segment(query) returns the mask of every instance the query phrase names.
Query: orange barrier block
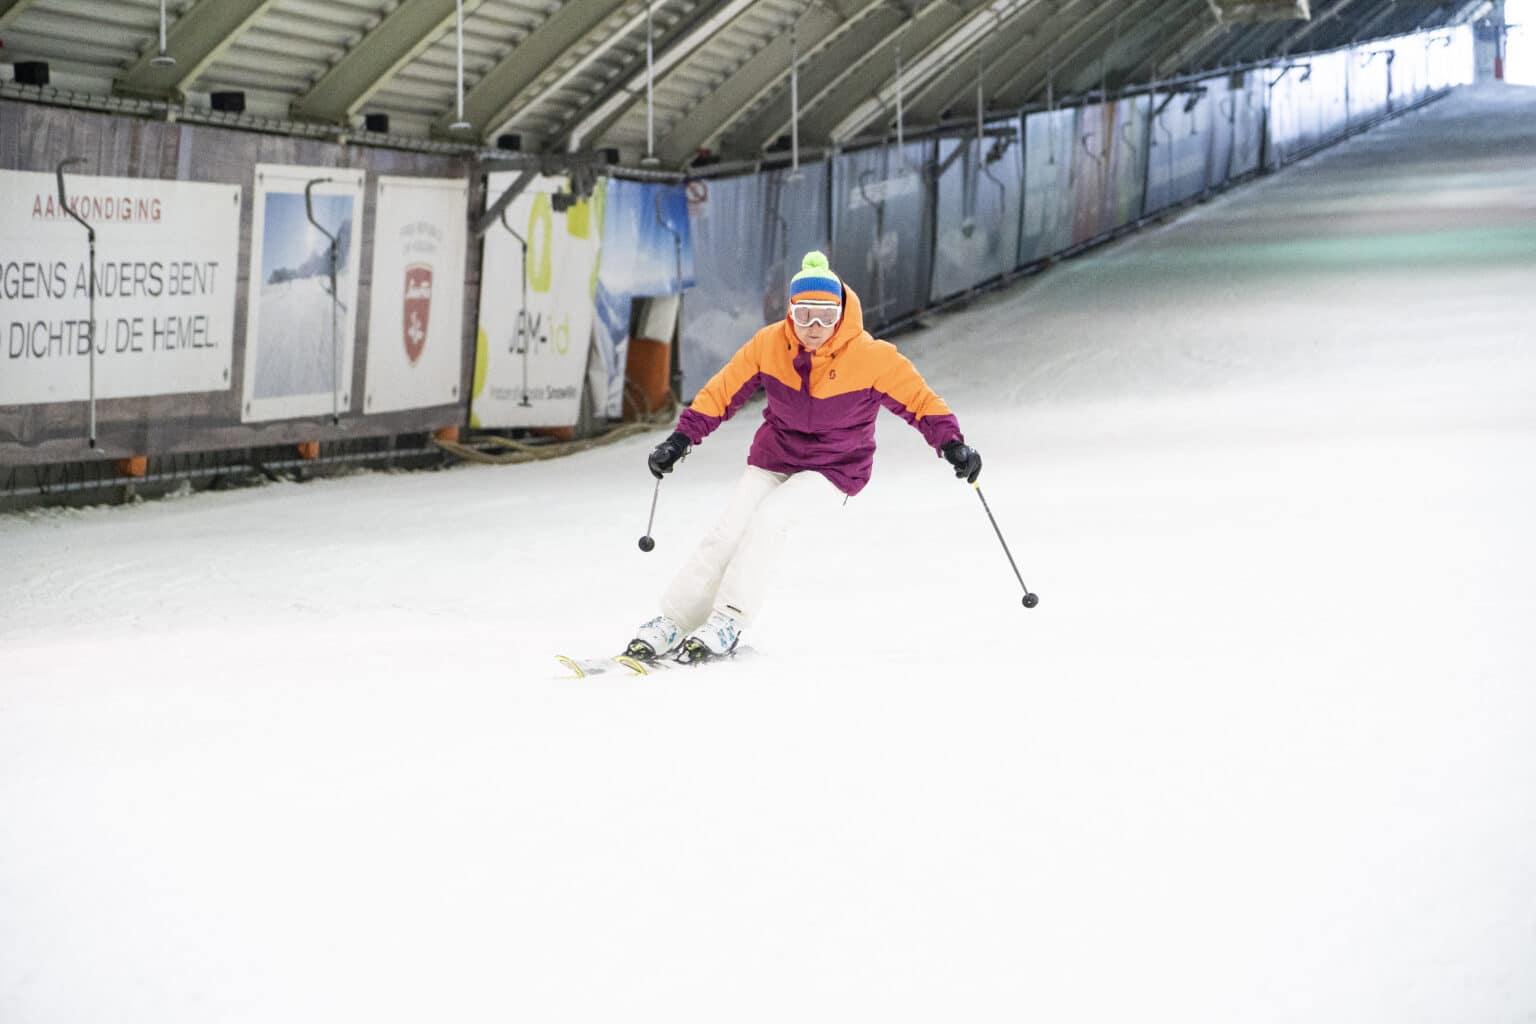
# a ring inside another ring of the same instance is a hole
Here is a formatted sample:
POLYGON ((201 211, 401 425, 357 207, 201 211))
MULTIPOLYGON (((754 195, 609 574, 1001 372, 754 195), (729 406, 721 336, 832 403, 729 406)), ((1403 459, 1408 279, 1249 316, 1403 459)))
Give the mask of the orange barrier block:
POLYGON ((433 437, 439 440, 447 442, 458 442, 460 439, 460 428, 457 426, 438 428, 433 434, 433 437))
POLYGON ((661 408, 666 404, 670 392, 671 346, 669 342, 637 337, 629 339, 626 366, 626 386, 622 411, 624 419, 629 420, 661 408))
POLYGON ((116 460, 115 465, 117 474, 122 476, 143 478, 147 475, 147 456, 138 455, 116 460))
POLYGON ((550 438, 560 442, 570 441, 575 438, 575 431, 573 427, 567 426, 556 427, 534 428, 531 432, 536 435, 550 438))
POLYGON ((315 460, 319 458, 320 452, 320 443, 315 441, 309 442, 301 442, 297 444, 297 448, 300 458, 307 460, 315 460))

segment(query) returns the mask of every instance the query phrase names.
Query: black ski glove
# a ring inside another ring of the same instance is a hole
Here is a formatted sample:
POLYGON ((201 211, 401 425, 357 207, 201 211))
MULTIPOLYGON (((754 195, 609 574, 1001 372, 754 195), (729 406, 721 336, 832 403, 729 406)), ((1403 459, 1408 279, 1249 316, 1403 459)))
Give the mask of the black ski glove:
POLYGON ((660 480, 665 473, 670 473, 674 465, 688 454, 691 443, 687 435, 679 431, 675 431, 652 451, 648 458, 648 465, 653 476, 660 480))
POLYGON ((982 464, 981 457, 977 451, 957 439, 945 444, 941 449, 944 456, 955 469, 956 477, 973 484, 978 479, 982 464))

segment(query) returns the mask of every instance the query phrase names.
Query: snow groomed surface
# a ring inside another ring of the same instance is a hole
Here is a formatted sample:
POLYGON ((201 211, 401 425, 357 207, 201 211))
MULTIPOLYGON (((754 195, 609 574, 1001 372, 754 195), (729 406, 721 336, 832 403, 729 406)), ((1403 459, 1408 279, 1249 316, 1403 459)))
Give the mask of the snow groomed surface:
POLYGON ((1536 400, 1536 89, 1467 90, 1141 235, 936 321, 901 345, 955 409, 986 463, 981 482, 1040 605, 1027 612, 976 497, 895 417, 885 420, 872 486, 793 547, 777 602, 750 638, 759 657, 693 674, 560 681, 551 654, 618 649, 738 473, 758 411, 751 406, 694 453, 663 487, 651 555, 635 549, 651 497, 644 438, 554 463, 348 478, 111 508, 0 517, 0 1019, 11 1022, 404 1021, 1514 1021, 1536 1012, 1536 689, 1536 599, 1536 400))

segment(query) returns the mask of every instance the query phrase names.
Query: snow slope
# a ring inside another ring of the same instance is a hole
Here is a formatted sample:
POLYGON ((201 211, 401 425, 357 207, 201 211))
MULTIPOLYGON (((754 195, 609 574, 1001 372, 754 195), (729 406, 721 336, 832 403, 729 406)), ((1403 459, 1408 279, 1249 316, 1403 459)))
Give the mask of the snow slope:
POLYGON ((789 553, 777 602, 750 638, 761 658, 643 680, 560 681, 552 652, 595 655, 627 638, 737 475, 759 411, 751 406, 696 451, 662 488, 653 554, 636 549, 651 497, 646 437, 551 463, 337 479, 113 508, 0 517, 0 1019, 7 1023, 395 1021, 1521 1021, 1536 1015, 1536 645, 1532 645, 1536 442, 1536 89, 1472 89, 1095 255, 1068 263, 900 340, 986 456, 982 485, 1040 606, 1028 612, 978 502, 900 421, 884 419, 875 482, 789 553))

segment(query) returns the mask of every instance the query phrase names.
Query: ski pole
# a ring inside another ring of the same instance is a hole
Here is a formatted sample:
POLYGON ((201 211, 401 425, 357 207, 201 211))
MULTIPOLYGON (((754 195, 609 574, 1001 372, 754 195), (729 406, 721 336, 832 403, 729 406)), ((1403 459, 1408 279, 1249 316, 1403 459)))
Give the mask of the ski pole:
POLYGON ((658 477, 653 495, 650 513, 645 534, 640 538, 638 543, 641 550, 648 553, 655 548, 655 542, 651 535, 659 492, 662 480, 658 477))
POLYGON ((972 483, 988 517, 1012 568, 1024 591, 1022 603, 1025 608, 1034 608, 1038 603, 1038 595, 1031 592, 1024 582, 1017 566, 979 485, 972 483))

